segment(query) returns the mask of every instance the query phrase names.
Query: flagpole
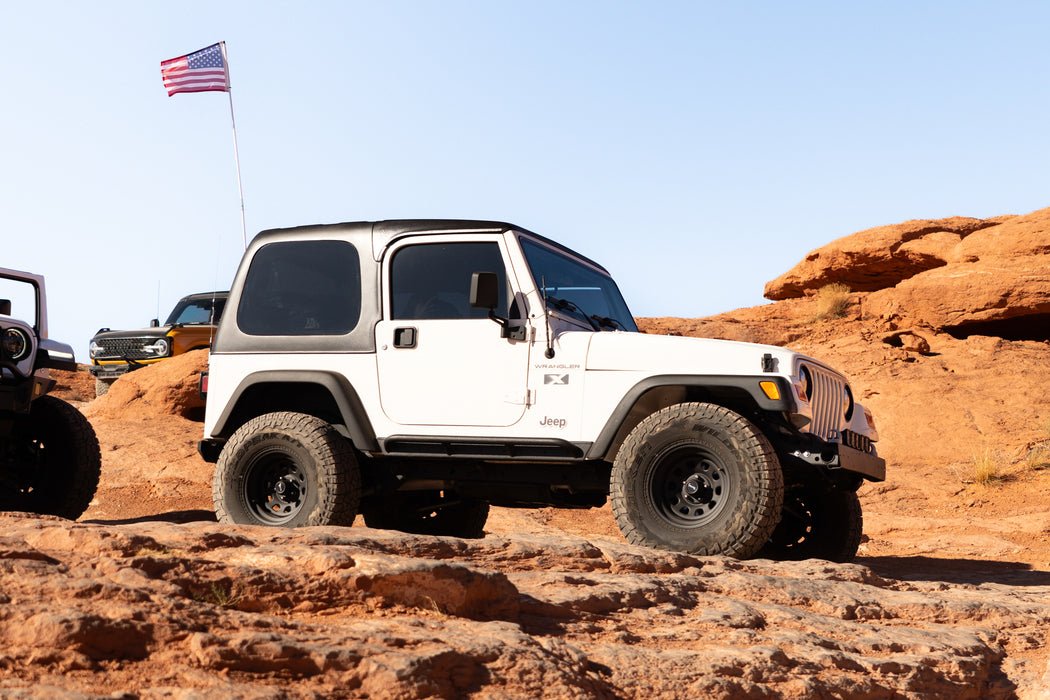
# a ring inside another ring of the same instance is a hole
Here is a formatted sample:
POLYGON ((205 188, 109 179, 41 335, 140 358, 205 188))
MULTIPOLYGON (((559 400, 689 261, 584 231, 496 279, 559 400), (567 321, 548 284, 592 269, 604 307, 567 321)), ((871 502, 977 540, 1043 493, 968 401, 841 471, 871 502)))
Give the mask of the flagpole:
POLYGON ((229 65, 224 41, 218 43, 222 54, 223 66, 226 80, 225 89, 229 96, 229 100, 230 106, 236 169, 241 212, 242 228, 242 241, 245 251, 247 248, 247 239, 243 191, 239 161, 239 155, 237 142, 233 103, 229 77, 229 65))
POLYGON ((247 247, 246 234, 246 228, 244 199, 239 162, 239 158, 232 98, 232 90, 227 90, 229 96, 231 115, 231 122, 233 130, 233 138, 237 177, 241 211, 242 229, 242 241, 245 251, 247 247))

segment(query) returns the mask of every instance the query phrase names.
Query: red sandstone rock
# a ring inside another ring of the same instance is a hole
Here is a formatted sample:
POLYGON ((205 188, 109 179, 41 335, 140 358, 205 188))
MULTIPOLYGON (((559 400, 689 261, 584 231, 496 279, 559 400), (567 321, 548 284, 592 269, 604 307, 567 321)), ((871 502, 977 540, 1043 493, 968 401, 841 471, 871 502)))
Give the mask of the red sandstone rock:
POLYGON ((804 260, 787 272, 766 285, 764 295, 767 299, 778 300, 803 297, 807 291, 813 291, 832 283, 843 283, 852 291, 873 291, 890 287, 921 272, 945 265, 963 239, 977 231, 999 225, 1002 219, 983 220, 964 217, 952 217, 938 220, 917 220, 865 230, 839 239, 809 253, 804 260))
MULTIPOLYGON (((973 262, 955 263, 919 274, 892 287, 873 293, 863 301, 865 312, 886 317, 909 317, 942 329, 958 329, 984 335, 1001 335, 1015 339, 1036 338, 1041 331, 1043 337, 1050 337, 1050 254, 1008 257, 988 256, 973 262), (1004 331, 986 324, 1006 321, 1022 324, 1004 331), (1032 325, 1027 334, 1024 325, 1032 325)), ((1046 242, 1050 248, 1050 232, 1046 242)))
POLYGON ((355 528, 272 529, 200 523, 181 526, 156 523, 114 526, 69 523, 58 519, 2 515, 4 558, 0 558, 1 622, 5 665, 0 695, 49 698, 76 691, 96 697, 122 691, 143 697, 257 697, 364 697, 379 698, 493 696, 570 698, 805 697, 812 696, 1005 698, 1037 686, 1043 668, 1003 667, 1004 647, 1029 645, 1033 631, 1050 627, 1050 604, 1043 590, 1022 587, 912 584, 881 578, 864 567, 815 561, 780 563, 682 555, 560 534, 456 540, 355 528), (393 584, 377 588, 378 575, 393 584))

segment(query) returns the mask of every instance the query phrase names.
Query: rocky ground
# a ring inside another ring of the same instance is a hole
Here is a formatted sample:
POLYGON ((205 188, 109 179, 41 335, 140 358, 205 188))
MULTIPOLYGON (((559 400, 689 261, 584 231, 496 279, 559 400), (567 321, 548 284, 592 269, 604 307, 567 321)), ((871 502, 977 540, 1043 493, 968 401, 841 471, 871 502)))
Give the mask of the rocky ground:
POLYGON ((861 402, 874 410, 889 471, 887 482, 861 488, 866 537, 855 564, 702 558, 630 547, 619 535, 608 508, 584 511, 494 509, 483 540, 424 537, 357 527, 282 530, 217 525, 211 510, 211 469, 193 450, 202 430, 192 398, 204 353, 171 360, 123 379, 100 400, 85 373, 61 374, 60 394, 82 408, 96 429, 103 449, 103 484, 80 522, 6 513, 0 551, 0 697, 283 698, 378 697, 653 697, 1050 698, 1047 644, 1050 613, 1050 401, 1043 387, 1050 386, 1050 283, 1048 209, 1027 216, 914 222, 862 232, 820 249, 766 288, 776 303, 705 319, 640 319, 645 331, 777 343, 810 353, 849 374, 861 402), (820 289, 835 281, 851 286, 842 316, 824 316, 820 289))

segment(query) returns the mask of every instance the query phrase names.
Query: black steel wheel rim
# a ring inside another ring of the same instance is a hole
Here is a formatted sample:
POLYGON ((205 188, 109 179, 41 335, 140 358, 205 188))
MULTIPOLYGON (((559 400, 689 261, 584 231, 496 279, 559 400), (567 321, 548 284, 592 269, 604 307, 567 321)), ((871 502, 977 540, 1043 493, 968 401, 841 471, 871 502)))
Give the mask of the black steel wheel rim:
POLYGON ((688 529, 705 527, 719 517, 726 508, 732 491, 732 476, 721 459, 710 451, 694 445, 672 447, 656 459, 651 470, 650 495, 658 515, 673 527, 688 529))
POLYGON ((769 542, 774 546, 786 549, 798 546, 807 540, 814 528, 814 516, 804 497, 796 492, 789 492, 785 496, 781 522, 769 542))
POLYGON ((244 481, 244 493, 246 505, 252 515, 267 524, 283 524, 296 516, 302 509, 309 492, 309 487, 306 473, 298 463, 283 452, 273 451, 258 456, 247 468, 244 481))

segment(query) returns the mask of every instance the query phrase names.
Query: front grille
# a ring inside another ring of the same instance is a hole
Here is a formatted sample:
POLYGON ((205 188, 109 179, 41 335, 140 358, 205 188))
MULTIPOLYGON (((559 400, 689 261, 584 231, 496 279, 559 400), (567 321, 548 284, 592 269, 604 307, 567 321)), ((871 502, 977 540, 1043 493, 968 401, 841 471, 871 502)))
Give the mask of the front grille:
POLYGON ((151 345, 157 341, 157 337, 133 338, 116 338, 100 339, 93 341, 103 349, 103 353, 92 356, 96 360, 138 360, 155 359, 157 354, 144 352, 144 348, 151 345))
POLYGON ((844 379, 838 375, 823 368, 812 364, 805 365, 810 373, 814 384, 810 401, 812 412, 812 422, 808 428, 811 433, 827 441, 838 440, 841 424, 844 416, 846 396, 844 379))

